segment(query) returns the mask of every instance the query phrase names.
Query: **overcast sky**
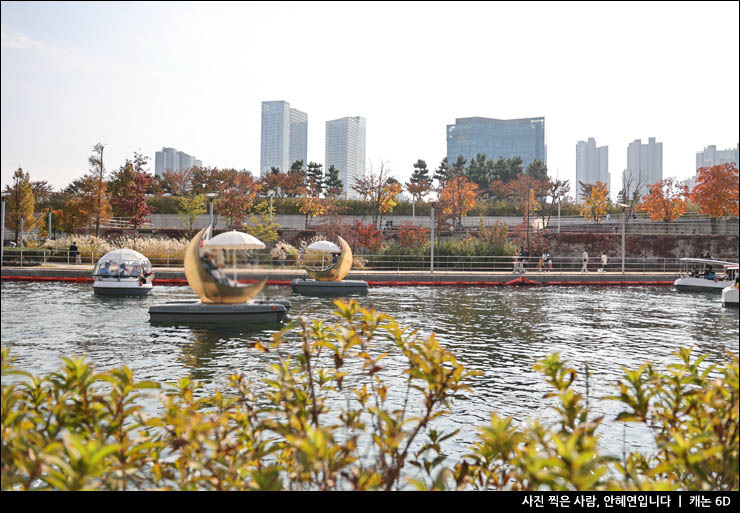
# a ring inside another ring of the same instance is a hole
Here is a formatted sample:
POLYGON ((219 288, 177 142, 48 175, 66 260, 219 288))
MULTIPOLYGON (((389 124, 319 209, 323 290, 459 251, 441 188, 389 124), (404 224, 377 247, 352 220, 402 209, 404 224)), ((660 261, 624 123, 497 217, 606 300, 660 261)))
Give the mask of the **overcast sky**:
POLYGON ((481 116, 504 119, 544 116, 550 176, 575 180, 575 144, 590 137, 609 148, 609 170, 616 185, 626 164, 626 147, 633 139, 655 137, 663 144, 663 175, 684 178, 694 175, 695 153, 714 143, 720 149, 735 147, 739 139, 738 2, 582 3, 335 3, 100 3, 2 2, 1 118, 1 184, 10 184, 12 172, 20 166, 35 180, 46 180, 58 189, 86 172, 88 155, 96 142, 104 143, 106 168, 113 171, 137 150, 151 157, 165 145, 195 156, 208 166, 246 168, 259 175, 261 100, 284 100, 308 114, 308 159, 324 163, 325 121, 359 114, 367 119, 367 159, 387 161, 398 179, 406 181, 419 157, 435 169, 446 153, 445 128, 459 117, 481 116))

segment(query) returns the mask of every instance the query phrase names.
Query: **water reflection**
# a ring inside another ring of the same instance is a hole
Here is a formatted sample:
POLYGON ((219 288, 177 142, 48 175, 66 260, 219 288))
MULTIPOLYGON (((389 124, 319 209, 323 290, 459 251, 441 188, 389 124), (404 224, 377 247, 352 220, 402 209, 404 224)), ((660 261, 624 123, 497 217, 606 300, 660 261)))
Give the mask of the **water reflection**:
MULTIPOLYGON (((594 413, 608 418, 600 430, 605 449, 619 455, 625 442, 632 448, 651 448, 650 436, 630 426, 628 443, 624 441, 624 427, 612 421, 620 409, 614 403, 598 399, 612 393, 623 366, 635 368, 648 359, 663 367, 680 346, 694 346, 698 352, 708 353, 710 363, 722 360, 724 351, 738 351, 738 310, 722 308, 718 296, 675 292, 667 288, 632 287, 628 288, 551 287, 529 288, 495 287, 372 287, 367 296, 357 298, 361 305, 391 314, 401 324, 418 330, 421 335, 435 334, 466 367, 482 372, 473 382, 473 393, 463 394, 454 405, 452 417, 441 422, 440 430, 462 428, 446 449, 450 455, 460 455, 475 438, 475 427, 488 423, 491 410, 524 421, 531 418, 552 419, 543 379, 531 369, 536 361, 557 350, 580 373, 590 368, 589 392, 594 413)), ((231 373, 243 373, 254 383, 267 376, 267 366, 277 361, 277 354, 260 352, 251 347, 256 339, 267 343, 279 326, 263 328, 149 324, 148 309, 151 304, 197 298, 188 287, 157 287, 145 297, 96 297, 87 284, 2 282, 2 345, 11 347, 20 367, 36 374, 58 370, 61 356, 87 356, 101 371, 125 364, 134 370, 136 378, 172 382, 184 376, 203 382, 210 391, 224 387, 231 373)), ((286 321, 301 316, 328 320, 335 309, 332 298, 306 297, 291 293, 290 287, 265 287, 263 297, 287 299, 293 304, 286 321)), ((391 387, 392 401, 404 394, 403 358, 394 352, 385 360, 383 372, 391 387)), ((298 349, 297 335, 291 335, 282 352, 295 353, 298 349)))

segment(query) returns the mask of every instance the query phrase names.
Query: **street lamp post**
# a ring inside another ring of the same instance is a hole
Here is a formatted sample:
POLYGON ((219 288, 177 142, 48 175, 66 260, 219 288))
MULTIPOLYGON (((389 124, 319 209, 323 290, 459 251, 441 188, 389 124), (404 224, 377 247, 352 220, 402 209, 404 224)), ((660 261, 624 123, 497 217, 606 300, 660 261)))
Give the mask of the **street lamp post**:
POLYGON ((625 272, 625 209, 629 206, 620 202, 617 206, 620 206, 622 210, 621 221, 621 242, 622 246, 621 261, 621 271, 623 275, 625 272))
POLYGON ((431 251, 430 266, 430 272, 433 273, 434 271, 434 243, 435 231, 434 208, 434 204, 431 207, 431 242, 430 247, 431 251))
POLYGON ((2 218, 1 222, 2 226, 2 237, 0 240, 0 267, 2 266, 4 258, 5 222, 6 198, 9 194, 8 192, 4 192, 1 194, 2 210, 2 218))
POLYGON ((218 194, 214 193, 209 193, 205 195, 205 196, 209 198, 210 206, 210 223, 212 231, 216 229, 213 225, 214 218, 213 207, 214 198, 216 198, 218 194))

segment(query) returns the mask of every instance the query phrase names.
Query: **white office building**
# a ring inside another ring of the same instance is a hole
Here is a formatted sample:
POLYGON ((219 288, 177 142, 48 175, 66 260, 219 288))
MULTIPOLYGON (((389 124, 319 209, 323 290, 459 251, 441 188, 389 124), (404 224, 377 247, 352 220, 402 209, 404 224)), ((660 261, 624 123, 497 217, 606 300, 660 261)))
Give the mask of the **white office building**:
POLYGON ((588 141, 578 141, 576 148, 576 202, 581 203, 585 200, 579 182, 594 185, 598 181, 606 184, 609 192, 611 192, 611 188, 610 175, 608 169, 608 146, 597 147, 594 138, 589 138, 588 141))
POLYGON ((173 148, 163 147, 161 151, 155 152, 155 175, 160 177, 165 170, 177 171, 191 169, 194 165, 199 167, 203 164, 193 156, 192 156, 173 148))
POLYGON ((353 117, 346 117, 326 122, 326 136, 325 165, 323 169, 327 170, 333 165, 339 172, 339 177, 343 184, 345 198, 356 196, 351 188, 354 184, 355 178, 364 176, 365 172, 366 122, 365 118, 358 116, 353 117))
POLYGON ((715 145, 706 146, 703 151, 696 153, 696 175, 682 182, 688 187, 690 192, 695 187, 699 169, 705 167, 711 167, 722 164, 731 163, 738 164, 738 148, 722 150, 717 150, 715 145))
POLYGON ((305 112, 290 108, 290 103, 283 101, 267 101, 262 103, 261 134, 260 176, 264 176, 273 166, 286 173, 295 161, 302 160, 305 166, 307 162, 307 130, 308 118, 305 112))
POLYGON ((662 143, 656 143, 655 138, 649 138, 648 144, 642 144, 639 138, 628 145, 627 156, 627 169, 624 171, 622 179, 622 189, 628 188, 630 196, 638 186, 640 197, 648 194, 648 186, 657 183, 663 179, 663 151, 662 143))

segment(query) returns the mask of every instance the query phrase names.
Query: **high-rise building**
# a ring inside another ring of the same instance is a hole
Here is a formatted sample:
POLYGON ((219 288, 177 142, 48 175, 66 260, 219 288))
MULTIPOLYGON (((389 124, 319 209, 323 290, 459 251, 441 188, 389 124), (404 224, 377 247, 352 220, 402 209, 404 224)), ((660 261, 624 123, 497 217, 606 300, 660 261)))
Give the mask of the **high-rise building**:
POLYGON ((200 166, 201 161, 194 159, 196 158, 173 148, 163 147, 161 151, 155 152, 155 175, 160 176, 166 170, 178 171, 189 169, 196 165, 200 166))
POLYGON ((628 145, 627 156, 627 169, 624 171, 622 179, 622 188, 631 196, 637 188, 641 197, 648 194, 648 186, 657 183, 663 179, 663 151, 662 143, 657 143, 654 137, 649 139, 647 144, 642 144, 639 138, 628 145))
POLYGON ((461 154, 468 163, 480 153, 485 154, 489 159, 496 160, 500 157, 509 158, 520 157, 523 162, 523 169, 534 160, 542 160, 546 165, 545 124, 545 117, 528 118, 505 120, 477 117, 457 118, 455 124, 447 126, 447 157, 451 166, 461 154))
POLYGON ((690 192, 695 187, 699 169, 703 167, 711 167, 722 164, 731 163, 738 164, 738 147, 724 150, 717 150, 715 145, 711 145, 704 148, 704 150, 696 153, 696 174, 692 177, 681 182, 686 185, 690 192))
POLYGON ((346 117, 326 122, 325 172, 333 165, 339 172, 339 177, 343 184, 345 198, 354 196, 351 188, 354 184, 355 178, 362 177, 365 172, 366 119, 357 115, 354 117, 346 117))
POLYGON ((598 181, 606 184, 609 191, 611 190, 610 176, 608 170, 608 146, 597 147, 594 138, 589 138, 588 141, 578 141, 576 148, 576 203, 582 203, 585 199, 579 182, 594 185, 598 181))
POLYGON ((264 176, 272 167, 276 167, 285 172, 289 170, 290 166, 297 160, 303 160, 305 167, 307 158, 307 114, 299 110, 290 108, 290 103, 283 101, 267 101, 262 103, 260 176, 264 176))

